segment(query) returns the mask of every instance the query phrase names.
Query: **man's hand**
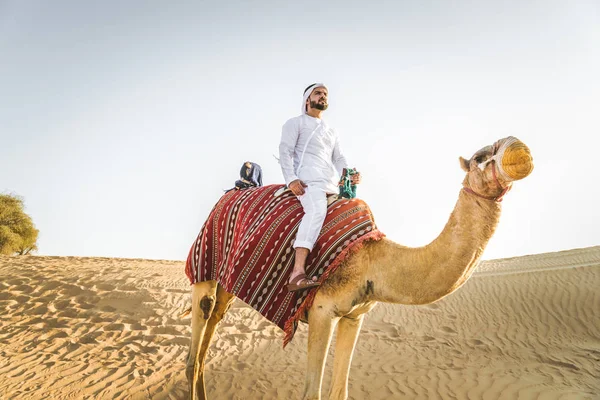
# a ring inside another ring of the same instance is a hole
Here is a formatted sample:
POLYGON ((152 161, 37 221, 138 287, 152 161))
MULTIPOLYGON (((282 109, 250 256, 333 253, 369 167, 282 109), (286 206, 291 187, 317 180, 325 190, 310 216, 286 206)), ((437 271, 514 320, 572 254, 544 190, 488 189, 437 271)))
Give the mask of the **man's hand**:
POLYGON ((355 185, 361 183, 361 174, 358 172, 351 176, 351 183, 355 185))
POLYGON ((291 191, 292 191, 294 195, 299 196, 300 196, 306 193, 305 192, 304 188, 308 187, 304 182, 299 179, 295 179, 297 180, 292 181, 288 186, 291 191))

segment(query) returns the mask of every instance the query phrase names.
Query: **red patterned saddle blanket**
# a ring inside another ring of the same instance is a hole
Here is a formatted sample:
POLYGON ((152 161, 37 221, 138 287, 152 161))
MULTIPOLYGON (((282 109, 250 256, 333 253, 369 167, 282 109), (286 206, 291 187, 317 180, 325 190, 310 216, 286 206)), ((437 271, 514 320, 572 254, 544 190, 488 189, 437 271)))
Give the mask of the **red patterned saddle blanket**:
MULTIPOLYGON (((290 293, 285 286, 293 266, 294 251, 293 246, 298 226, 304 214, 300 201, 289 191, 276 195, 284 185, 271 185, 262 187, 230 191, 223 195, 211 212, 189 252, 185 271, 192 284, 208 280, 217 280, 226 291, 234 295, 252 307, 269 320, 285 331, 284 346, 292 339, 299 319, 311 305, 318 288, 301 292, 290 293)), ((377 228, 368 205, 363 200, 340 198, 329 205, 326 218, 317 242, 308 257, 306 268, 308 276, 317 276, 321 283, 338 267, 347 256, 366 240, 378 240, 384 236, 377 228)))

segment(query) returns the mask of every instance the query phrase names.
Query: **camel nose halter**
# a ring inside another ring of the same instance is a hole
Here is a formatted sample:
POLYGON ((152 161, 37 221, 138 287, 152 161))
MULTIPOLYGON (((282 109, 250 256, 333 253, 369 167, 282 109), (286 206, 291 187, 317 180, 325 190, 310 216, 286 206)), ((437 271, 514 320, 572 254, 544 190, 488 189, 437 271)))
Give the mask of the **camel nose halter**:
POLYGON ((503 157, 505 149, 518 140, 513 137, 509 137, 503 145, 498 148, 498 141, 493 145, 492 156, 484 162, 477 165, 483 171, 487 165, 487 164, 492 163, 492 174, 493 178, 501 192, 498 196, 486 196, 476 192, 469 187, 463 185, 463 189, 467 192, 488 200, 499 202, 501 202, 504 196, 512 187, 512 182, 505 187, 504 188, 498 179, 496 169, 501 175, 508 176, 503 170, 499 161, 503 157))
POLYGON ((475 195, 482 198, 493 201, 500 202, 502 201, 504 196, 512 187, 512 183, 505 187, 502 186, 497 177, 496 168, 497 164, 495 160, 493 160, 492 171, 493 178, 499 188, 502 189, 501 193, 497 196, 486 196, 478 193, 473 190, 469 187, 463 185, 463 189, 467 192, 475 195))
POLYGON ((495 142, 492 147, 492 156, 487 160, 483 162, 478 165, 478 166, 482 172, 490 162, 495 162, 499 174, 506 180, 510 181, 514 180, 504 169, 502 165, 502 161, 506 150, 515 143, 519 141, 518 139, 512 136, 510 136, 502 140, 502 144, 500 146, 500 141, 495 142))

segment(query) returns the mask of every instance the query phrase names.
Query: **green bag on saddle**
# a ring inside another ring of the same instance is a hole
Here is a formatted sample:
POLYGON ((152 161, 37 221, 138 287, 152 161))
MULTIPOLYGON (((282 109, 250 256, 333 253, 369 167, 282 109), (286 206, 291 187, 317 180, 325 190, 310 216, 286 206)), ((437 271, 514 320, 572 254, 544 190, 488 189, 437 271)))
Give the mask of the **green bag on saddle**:
POLYGON ((356 168, 344 168, 341 177, 339 184, 338 183, 339 189, 339 195, 342 197, 351 199, 356 197, 356 185, 351 183, 351 177, 357 173, 356 168))

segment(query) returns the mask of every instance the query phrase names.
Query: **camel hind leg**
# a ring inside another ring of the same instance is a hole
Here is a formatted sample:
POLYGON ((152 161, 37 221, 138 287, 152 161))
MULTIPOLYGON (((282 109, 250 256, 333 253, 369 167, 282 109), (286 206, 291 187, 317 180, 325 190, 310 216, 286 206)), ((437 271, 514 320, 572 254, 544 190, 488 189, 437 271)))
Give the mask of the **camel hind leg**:
POLYGON ((233 303, 235 297, 227 292, 219 285, 217 289, 217 301, 213 312, 208 322, 204 335, 201 346, 199 350, 197 361, 199 365, 197 371, 198 375, 196 381, 196 391, 199 399, 206 399, 204 379, 205 363, 209 348, 219 323, 222 319, 233 303))
POLYGON ((206 399, 204 380, 204 369, 206 356, 216 329, 218 325, 232 304, 235 297, 227 292, 219 285, 214 281, 210 281, 216 285, 216 290, 213 290, 213 285, 209 285, 209 290, 213 295, 206 293, 206 289, 201 287, 194 285, 192 293, 192 338, 186 371, 190 390, 190 399, 206 399), (194 305, 199 311, 194 315, 194 305))
POLYGON ((196 399, 197 395, 194 390, 198 364, 197 360, 200 347, 210 317, 216 303, 217 281, 206 281, 196 283, 192 287, 192 333, 191 340, 186 367, 186 375, 189 387, 190 399, 196 399))

